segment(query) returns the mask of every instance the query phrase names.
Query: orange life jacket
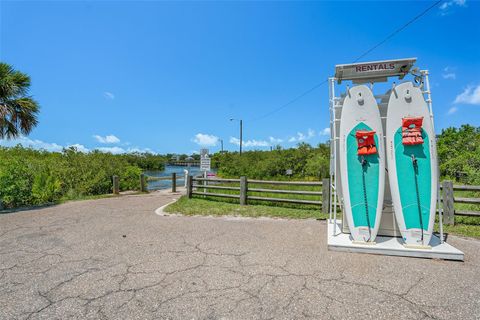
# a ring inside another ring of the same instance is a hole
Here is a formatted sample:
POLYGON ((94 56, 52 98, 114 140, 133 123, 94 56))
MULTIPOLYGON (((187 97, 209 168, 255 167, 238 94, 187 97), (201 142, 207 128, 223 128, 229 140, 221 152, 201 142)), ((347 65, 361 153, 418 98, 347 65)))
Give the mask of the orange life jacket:
POLYGON ((356 136, 358 148, 357 154, 360 155, 368 155, 375 154, 377 153, 377 149, 375 143, 374 136, 376 132, 374 131, 370 131, 360 130, 356 132, 356 136))
POLYGON ((423 117, 407 117, 402 119, 402 145, 414 145, 423 144, 424 141, 422 137, 422 131, 423 117))

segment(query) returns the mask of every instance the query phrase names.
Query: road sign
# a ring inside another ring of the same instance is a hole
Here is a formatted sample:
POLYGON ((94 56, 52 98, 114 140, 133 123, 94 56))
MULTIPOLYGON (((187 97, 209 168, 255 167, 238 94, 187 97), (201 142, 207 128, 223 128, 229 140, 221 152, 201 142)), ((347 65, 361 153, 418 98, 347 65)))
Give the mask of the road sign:
POLYGON ((205 148, 201 148, 203 149, 200 149, 200 153, 201 157, 205 157, 204 156, 209 154, 209 149, 205 148))
POLYGON ((208 155, 204 155, 206 156, 202 156, 200 162, 200 169, 203 171, 210 171, 211 169, 211 160, 208 155))

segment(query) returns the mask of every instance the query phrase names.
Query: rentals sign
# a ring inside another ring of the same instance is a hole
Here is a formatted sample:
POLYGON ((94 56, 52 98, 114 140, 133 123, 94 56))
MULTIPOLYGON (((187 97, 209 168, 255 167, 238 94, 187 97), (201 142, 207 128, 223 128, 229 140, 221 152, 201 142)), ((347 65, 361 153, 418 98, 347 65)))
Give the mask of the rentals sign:
POLYGON ((386 81, 388 77, 397 76, 401 79, 410 71, 416 61, 416 58, 411 58, 407 59, 403 59, 379 61, 360 63, 336 65, 335 70, 335 78, 339 83, 343 80, 353 80, 353 82, 358 83, 373 82, 386 81))

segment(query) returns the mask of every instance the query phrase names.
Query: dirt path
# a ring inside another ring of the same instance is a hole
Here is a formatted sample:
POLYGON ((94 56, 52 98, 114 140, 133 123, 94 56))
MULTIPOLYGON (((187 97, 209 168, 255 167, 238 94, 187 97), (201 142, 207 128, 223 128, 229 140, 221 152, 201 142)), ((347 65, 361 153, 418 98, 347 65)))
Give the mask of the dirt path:
POLYGON ((263 319, 276 318, 280 319, 305 318, 328 319, 422 319, 475 319, 480 317, 480 241, 449 237, 450 242, 465 252, 465 263, 459 262, 328 252, 326 242, 326 224, 315 220, 294 220, 158 216, 153 211, 178 196, 164 192, 145 195, 76 202, 36 210, 0 215, 0 319, 263 319))

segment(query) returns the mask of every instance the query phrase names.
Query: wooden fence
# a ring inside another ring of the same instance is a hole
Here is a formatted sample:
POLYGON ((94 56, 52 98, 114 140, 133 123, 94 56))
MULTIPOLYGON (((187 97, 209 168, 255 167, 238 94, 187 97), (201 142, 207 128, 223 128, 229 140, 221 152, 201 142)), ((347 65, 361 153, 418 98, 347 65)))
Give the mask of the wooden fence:
MULTIPOLYGON (((250 180, 245 177, 238 179, 209 178, 188 176, 187 181, 187 196, 190 198, 195 195, 218 197, 237 199, 241 205, 247 205, 249 200, 286 203, 314 205, 321 206, 322 212, 328 213, 330 197, 329 192, 329 179, 324 179, 321 181, 288 181, 250 180), (264 185, 309 186, 321 186, 321 191, 303 190, 288 190, 265 188, 249 187, 249 184, 264 185), (317 197, 315 200, 311 200, 288 198, 279 198, 254 195, 250 195, 249 192, 256 193, 282 194, 317 197), (235 191, 235 194, 208 192, 208 190, 224 190, 235 191), (224 184, 238 184, 238 186, 228 186, 224 184), (198 190, 203 188, 203 192, 198 190)), ((441 190, 441 199, 443 206, 443 211, 444 223, 453 225, 455 222, 455 216, 480 217, 480 198, 474 197, 463 197, 455 196, 455 191, 466 192, 475 192, 480 193, 480 186, 454 185, 452 181, 443 181, 440 186, 441 190), (467 204, 478 206, 478 210, 463 210, 455 209, 455 203, 460 204, 467 204)), ((157 177, 147 176, 143 174, 140 175, 140 192, 147 192, 147 180, 171 180, 171 192, 177 192, 177 180, 183 180, 185 176, 172 173, 172 176, 157 177)), ((113 194, 119 194, 119 176, 112 176, 113 194)))
MULTIPOLYGON (((256 180, 250 180, 245 177, 238 179, 227 179, 195 177, 189 176, 187 182, 187 194, 190 199, 194 195, 218 197, 237 199, 241 205, 247 205, 249 200, 302 204, 318 205, 322 207, 322 212, 328 213, 329 203, 330 199, 329 192, 329 179, 324 179, 321 181, 281 181, 256 180), (321 186, 323 191, 299 190, 283 190, 267 188, 250 188, 249 184, 305 186, 321 186), (256 196, 250 195, 248 192, 278 194, 303 195, 318 196, 318 199, 310 200, 256 196), (208 192, 208 190, 224 190, 235 191, 235 194, 208 192), (238 184, 238 186, 228 186, 224 184, 238 184)), ((441 200, 443 204, 443 208, 444 224, 455 224, 455 216, 461 216, 480 217, 480 211, 470 210, 461 210, 455 209, 455 203, 460 204, 471 204, 480 206, 480 198, 472 198, 455 196, 454 191, 467 191, 480 192, 480 186, 475 186, 453 185, 453 181, 443 181, 441 185, 441 200)))
POLYGON ((286 203, 314 205, 321 206, 324 213, 328 213, 329 193, 329 179, 323 179, 323 181, 279 181, 257 180, 250 180, 245 177, 240 177, 240 179, 229 179, 211 178, 195 177, 189 176, 187 180, 187 194, 190 199, 194 195, 208 196, 237 199, 241 205, 247 205, 249 200, 286 203), (317 186, 322 187, 322 191, 302 190, 284 190, 267 188, 249 187, 249 184, 262 185, 312 186, 317 186), (250 195, 249 192, 260 193, 297 195, 304 196, 316 196, 317 199, 313 200, 282 198, 250 195), (224 190, 235 191, 235 194, 220 193, 214 192, 208 192, 208 190, 224 190), (238 184, 238 186, 228 186, 224 184, 238 184), (203 188, 203 192, 198 190, 203 188))
POLYGON ((469 204, 476 205, 480 206, 480 198, 459 197, 455 196, 454 191, 467 191, 480 192, 480 186, 454 185, 452 181, 443 181, 441 185, 441 197, 443 205, 444 224, 454 224, 455 216, 461 216, 480 217, 480 211, 468 210, 459 210, 455 209, 455 203, 464 204, 469 204))

